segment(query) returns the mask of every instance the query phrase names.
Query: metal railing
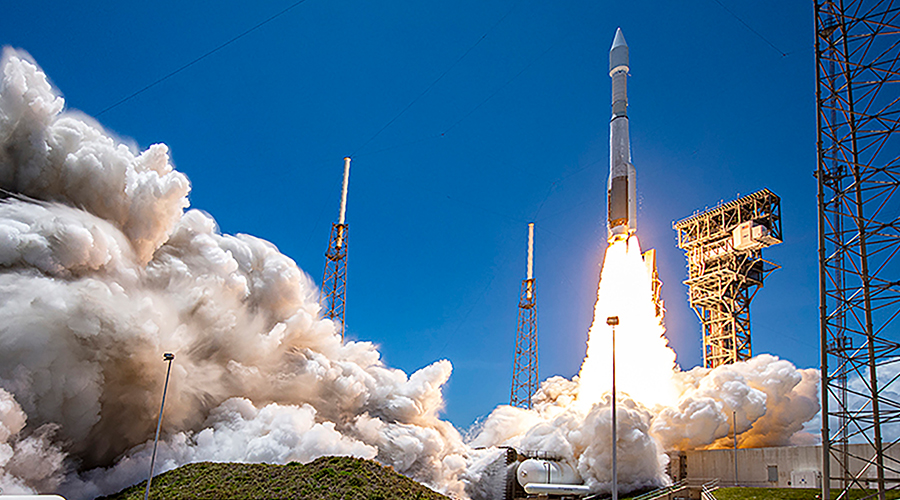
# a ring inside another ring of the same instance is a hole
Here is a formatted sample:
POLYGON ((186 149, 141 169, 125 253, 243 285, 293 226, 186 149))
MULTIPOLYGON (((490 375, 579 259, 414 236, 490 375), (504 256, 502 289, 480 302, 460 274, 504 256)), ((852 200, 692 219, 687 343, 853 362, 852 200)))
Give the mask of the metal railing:
POLYGON ((719 486, 719 479, 715 479, 703 484, 701 487, 700 496, 701 500, 716 500, 713 491, 717 490, 719 486))
POLYGON ((632 500, 654 500, 689 487, 687 480, 681 480, 669 486, 663 487, 633 498, 632 500))
MULTIPOLYGON (((700 496, 701 500, 716 500, 713 492, 719 488, 719 479, 708 480, 702 479, 698 480, 684 479, 670 485, 656 489, 632 498, 631 500, 657 500, 676 493, 686 490, 700 490, 700 496)), ((601 498, 608 498, 607 494, 597 494, 585 497, 581 500, 598 500, 601 498)))

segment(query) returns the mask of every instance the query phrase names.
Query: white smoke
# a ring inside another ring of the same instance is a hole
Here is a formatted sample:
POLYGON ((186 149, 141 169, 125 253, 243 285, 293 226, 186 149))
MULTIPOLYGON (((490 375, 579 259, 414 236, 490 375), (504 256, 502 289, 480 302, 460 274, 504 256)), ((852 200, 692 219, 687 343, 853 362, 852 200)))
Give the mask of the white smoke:
MULTIPOLYGON (((453 369, 446 359, 409 374, 386 366, 370 342, 342 342, 331 321, 320 318, 319 292, 310 278, 270 243, 248 235, 221 235, 211 215, 188 209, 189 181, 172 167, 165 144, 139 152, 113 137, 91 118, 69 111, 40 68, 24 53, 5 48, 0 67, 0 185, 6 198, 0 202, 0 441, 0 486, 3 492, 60 492, 75 500, 110 493, 146 478, 163 380, 162 352, 175 352, 156 472, 194 461, 305 462, 324 455, 347 455, 373 459, 456 497, 489 498, 506 480, 506 466, 498 466, 499 445, 553 452, 569 460, 594 490, 609 489, 609 395, 591 404, 578 404, 579 382, 555 377, 543 383, 533 411, 500 406, 492 413, 473 442, 466 444, 453 426, 438 417, 443 405, 441 389, 453 369)), ((684 392, 677 406, 649 409, 623 395, 619 404, 620 482, 635 487, 664 483, 665 447, 713 446, 727 434, 730 409, 738 410, 740 439, 755 445, 786 442, 816 408, 814 371, 798 371, 785 361, 760 357, 753 363, 710 371, 698 370, 672 375, 684 392)))
POLYGON ((691 449, 703 447, 732 447, 733 425, 737 428, 739 446, 748 448, 810 443, 812 438, 801 431, 804 423, 813 418, 819 410, 818 397, 819 372, 814 369, 797 369, 788 361, 764 354, 741 363, 720 366, 714 369, 697 368, 675 375, 685 387, 677 406, 664 408, 654 421, 652 430, 666 449, 691 449))
POLYGON ((442 360, 411 375, 385 367, 371 342, 341 342, 331 321, 320 319, 318 292, 310 278, 270 243, 247 235, 221 235, 211 217, 194 209, 185 213, 190 186, 185 176, 172 168, 165 145, 156 145, 139 154, 109 135, 89 118, 64 111, 64 103, 40 69, 25 54, 7 49, 3 54, 0 88, 0 187, 11 194, 0 206, 0 319, 0 388, 0 458, 4 491, 59 490, 74 498, 89 498, 142 480, 148 469, 149 445, 163 383, 161 352, 175 352, 159 457, 160 471, 196 460, 277 462, 308 461, 323 455, 350 455, 380 460, 411 476, 448 491, 462 491, 455 478, 465 466, 463 442, 454 428, 437 417, 442 405, 441 386, 450 376, 451 364, 442 360), (42 456, 42 468, 27 465, 42 456))
MULTIPOLYGON (((811 443, 815 438, 802 430, 803 424, 813 418, 819 410, 817 397, 818 371, 813 369, 798 370, 789 362, 770 355, 762 355, 745 362, 721 366, 713 370, 697 368, 687 372, 673 371, 673 377, 681 387, 677 405, 669 407, 657 405, 650 409, 620 392, 617 406, 618 450, 618 482, 621 492, 670 484, 666 473, 667 450, 731 447, 733 410, 736 417, 739 446, 746 448, 811 443)), ((611 491, 611 399, 608 390, 600 401, 589 405, 579 404, 580 381, 554 377, 543 382, 535 397, 532 411, 502 405, 492 412, 471 444, 475 446, 510 446, 520 450, 550 452, 574 465, 593 491, 611 491)))

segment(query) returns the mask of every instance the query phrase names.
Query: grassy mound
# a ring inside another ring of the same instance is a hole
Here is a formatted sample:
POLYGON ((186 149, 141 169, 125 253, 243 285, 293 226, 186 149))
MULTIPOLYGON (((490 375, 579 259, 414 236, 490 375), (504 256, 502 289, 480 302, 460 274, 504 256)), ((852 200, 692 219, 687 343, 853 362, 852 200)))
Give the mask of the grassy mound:
MULTIPOLYGON (((201 462, 189 464, 154 477, 149 498, 158 500, 203 499, 283 499, 314 500, 448 500, 446 497, 390 469, 371 461, 349 457, 322 457, 306 465, 295 462, 285 465, 201 462)), ((145 481, 101 500, 142 500, 146 485, 145 481)))

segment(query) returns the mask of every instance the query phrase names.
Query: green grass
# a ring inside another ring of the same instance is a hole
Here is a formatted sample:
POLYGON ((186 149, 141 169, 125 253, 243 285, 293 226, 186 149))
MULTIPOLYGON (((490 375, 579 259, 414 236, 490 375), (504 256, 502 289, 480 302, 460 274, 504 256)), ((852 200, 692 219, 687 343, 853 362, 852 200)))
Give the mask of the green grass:
MULTIPOLYGON (((820 497, 820 489, 790 488, 732 488, 720 488, 713 493, 718 500, 814 500, 820 497)), ((861 499, 875 492, 871 490, 864 491, 862 490, 851 490, 848 500, 861 499)), ((887 492, 887 500, 895 500, 900 498, 900 492, 887 492)), ((839 490, 833 490, 831 498, 834 499, 839 495, 839 490)))
MULTIPOLYGON (((190 464, 154 477, 149 498, 157 500, 219 499, 240 500, 246 499, 349 500, 448 500, 446 497, 390 469, 371 461, 347 457, 322 457, 306 465, 293 462, 286 465, 223 463, 206 462, 190 464)), ((143 500, 145 481, 101 500, 143 500)))

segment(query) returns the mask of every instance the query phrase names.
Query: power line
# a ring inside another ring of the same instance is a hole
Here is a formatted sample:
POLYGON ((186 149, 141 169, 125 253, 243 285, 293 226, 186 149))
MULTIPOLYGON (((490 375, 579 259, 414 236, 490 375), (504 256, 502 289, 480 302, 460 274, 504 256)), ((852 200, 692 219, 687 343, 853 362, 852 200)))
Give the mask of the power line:
POLYGON ((293 4, 227 41, 177 69, 164 76, 126 97, 111 105, 99 112, 96 116, 98 117, 141 94, 146 91, 181 72, 238 40, 251 33, 300 5, 307 0, 298 0, 293 4))
POLYGON ((568 36, 552 44, 543 52, 537 56, 531 59, 532 60, 515 75, 494 91, 462 117, 451 125, 440 134, 442 136, 449 132, 470 116, 475 113, 478 109, 489 101, 494 97, 502 90, 524 73, 539 59, 545 55, 551 50, 564 40, 568 36))
POLYGON ((749 30, 756 35, 784 57, 786 57, 788 54, 784 52, 777 47, 771 42, 761 34, 754 29, 747 23, 736 14, 725 6, 720 0, 713 0, 726 11, 730 14, 742 24, 749 30))
POLYGON ((373 151, 366 152, 360 155, 361 154, 350 155, 354 158, 361 156, 365 156, 372 155, 407 146, 415 144, 429 140, 438 138, 442 137, 440 133, 435 133, 430 135, 416 139, 407 141, 400 143, 395 144, 384 148, 373 151))
POLYGON ((350 156, 354 156, 398 119, 417 102, 425 95, 485 39, 499 24, 509 16, 518 4, 518 1, 495 23, 471 46, 454 62, 444 71, 416 97, 411 101, 397 114, 353 152, 350 156))

